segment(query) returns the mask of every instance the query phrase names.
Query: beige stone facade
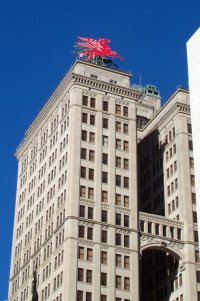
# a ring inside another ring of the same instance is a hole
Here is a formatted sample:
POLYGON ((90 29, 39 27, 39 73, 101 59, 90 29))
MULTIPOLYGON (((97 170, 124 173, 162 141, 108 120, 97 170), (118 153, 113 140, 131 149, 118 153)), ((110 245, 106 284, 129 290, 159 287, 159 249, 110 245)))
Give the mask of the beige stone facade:
POLYGON ((32 300, 33 271, 36 271, 39 301, 143 301, 158 300, 183 301, 197 301, 199 273, 195 194, 193 166, 192 141, 190 129, 190 117, 189 96, 187 91, 179 89, 161 109, 159 93, 155 87, 149 85, 144 89, 130 86, 130 74, 102 67, 78 60, 73 66, 34 121, 30 127, 16 153, 19 162, 16 203, 9 291, 9 301, 19 301, 32 300), (166 273, 161 282, 155 280, 157 276, 155 267, 148 270, 149 264, 156 263, 158 259, 166 273), (149 278, 153 279, 152 285, 148 286, 150 282, 149 278))

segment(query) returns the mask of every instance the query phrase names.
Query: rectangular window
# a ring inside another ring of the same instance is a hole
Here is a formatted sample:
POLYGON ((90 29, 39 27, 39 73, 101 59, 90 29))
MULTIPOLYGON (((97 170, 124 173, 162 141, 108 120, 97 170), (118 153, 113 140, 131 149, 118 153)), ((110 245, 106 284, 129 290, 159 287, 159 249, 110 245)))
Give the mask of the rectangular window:
POLYGON ((86 167, 81 166, 81 178, 86 178, 86 167))
POLYGON ((118 122, 117 120, 116 125, 116 132, 121 132, 121 122, 118 122))
POLYGON ((83 141, 87 141, 87 131, 83 130, 82 131, 82 139, 83 141))
POLYGON ((88 106, 88 96, 83 95, 82 103, 84 106, 88 106))
POLYGON ((124 159, 124 169, 128 170, 129 168, 129 160, 128 159, 124 159))
POLYGON ((120 194, 116 194, 116 205, 121 206, 121 195, 120 194))
POLYGON ((130 267, 130 257, 128 256, 124 256, 124 267, 125 269, 129 269, 130 267))
POLYGON ((176 144, 174 144, 173 147, 173 154, 176 154, 176 144))
POLYGON ((84 218, 85 216, 85 206, 81 205, 80 206, 79 216, 84 218))
POLYGON ((78 290, 77 293, 77 301, 83 301, 83 291, 78 290))
POLYGON ((86 270, 86 283, 92 283, 92 270, 86 270))
POLYGON ((80 238, 84 238, 84 234, 85 230, 84 226, 79 226, 79 236, 80 238))
POLYGON ((116 214, 116 225, 121 225, 121 214, 117 213, 116 214))
POLYGON ((87 239, 89 240, 93 240, 93 228, 89 227, 87 229, 87 239))
POLYGON ((79 245, 78 257, 79 259, 84 260, 84 247, 80 247, 79 245))
POLYGON ((198 231, 194 231, 194 241, 197 242, 198 242, 198 231))
POLYGON ((121 289, 121 285, 122 287, 121 282, 121 278, 123 277, 116 275, 116 287, 117 289, 121 289))
POLYGON ((103 101, 103 111, 109 112, 108 111, 108 102, 107 101, 103 101))
POLYGON ((90 133, 89 142, 91 143, 95 143, 95 133, 91 132, 90 133))
POLYGON ((102 142, 104 147, 108 147, 108 136, 103 136, 103 140, 102 138, 103 141, 102 142))
POLYGON ((128 124, 125 124, 124 122, 123 126, 123 130, 124 134, 128 134, 129 130, 128 132, 128 124))
POLYGON ((121 150, 121 140, 120 139, 116 139, 116 149, 121 150))
POLYGON ((81 159, 86 159, 86 149, 85 148, 81 148, 81 159))
POLYGON ((101 285, 103 286, 107 286, 107 273, 103 273, 102 271, 101 276, 101 285))
POLYGON ((84 197, 86 197, 86 187, 84 186, 80 186, 80 197, 86 198, 84 197))
POLYGON ((124 247, 130 248, 129 247, 129 236, 128 235, 124 235, 124 247))
POLYGON ((93 260, 93 249, 88 248, 87 251, 87 261, 88 261, 92 262, 93 260))
POLYGON ((88 124, 87 123, 87 113, 82 113, 82 123, 88 124))
POLYGON ((167 179, 170 177, 169 168, 167 170, 167 179))
POLYGON ((117 115, 121 115, 121 105, 116 105, 116 113, 117 115))
POLYGON ((193 170, 194 166, 194 159, 192 158, 190 158, 190 166, 193 170))
POLYGON ((103 127, 104 129, 108 129, 108 119, 107 118, 103 118, 103 127))
POLYGON ((129 216, 128 215, 124 215, 124 227, 129 227, 129 216))
POLYGON ((124 207, 127 207, 128 209, 129 205, 129 196, 124 196, 124 207))
POLYGON ((188 133, 190 133, 191 135, 192 131, 192 126, 189 122, 188 125, 188 133))
POLYGON ((192 193, 192 203, 195 204, 196 204, 196 194, 194 193, 192 193))
POLYGON ((121 176, 120 175, 116 175, 116 186, 121 187, 121 176))
POLYGON ((102 155, 102 163, 106 165, 108 164, 108 154, 104 153, 102 155))
POLYGON ((129 151, 129 142, 128 141, 124 141, 124 151, 127 152, 129 151))
POLYGON ((102 210, 102 222, 107 222, 107 211, 106 210, 102 210))
POLYGON ((167 186, 167 194, 169 197, 170 193, 170 186, 171 185, 167 186))
POLYGON ((95 125, 95 115, 90 115, 90 125, 95 125))
POLYGON ((108 183, 108 173, 103 171, 102 174, 102 182, 104 183, 108 183))
POLYGON ((101 251, 101 263, 103 264, 107 264, 107 252, 105 251, 101 251))
POLYGON ((193 175, 191 175, 191 185, 194 186, 195 186, 195 176, 193 175))
POLYGON ((95 159, 95 152, 93 150, 89 150, 89 161, 94 161, 95 159))
POLYGON ((123 116, 128 117, 128 107, 124 106, 123 109, 123 116))
POLYGON ((94 180, 94 169, 89 168, 89 180, 94 180))
POLYGON ((107 301, 107 296, 105 295, 101 295, 101 301, 107 301))
POLYGON ((124 188, 127 188, 128 190, 129 186, 129 178, 128 177, 124 177, 124 188))
POLYGON ((116 157, 116 167, 121 168, 121 157, 116 157))
POLYGON ((177 161, 175 161, 174 164, 174 172, 178 171, 177 170, 177 161))
POLYGON ((121 245, 121 234, 117 233, 116 234, 116 245, 121 245))
POLYGON ((88 207, 88 219, 93 219, 93 208, 92 207, 88 207))
POLYGON ((168 206, 168 213, 170 216, 171 212, 171 203, 169 203, 168 206))
POLYGON ((121 269, 121 260, 122 256, 120 254, 116 254, 116 267, 120 267, 121 269))
POLYGON ((91 108, 95 108, 95 98, 91 97, 90 102, 90 106, 91 108))
POLYGON ((178 179, 175 179, 175 189, 178 189, 178 179))
POLYGON ((106 191, 102 191, 102 202, 108 203, 106 202, 108 202, 108 192, 106 191))
POLYGON ((130 290, 130 278, 128 277, 124 277, 124 290, 130 291, 128 290, 130 290))
POLYGON ((174 126, 172 130, 173 135, 173 139, 175 136, 175 128, 174 126))
POLYGON ((170 153, 170 158, 172 158, 172 149, 171 147, 169 151, 170 153))
POLYGON ((94 189, 92 188, 88 188, 88 199, 93 200, 94 198, 94 189))
POLYGON ((82 268, 78 268, 78 281, 79 281, 83 282, 84 274, 84 270, 82 268))
POLYGON ((196 250, 195 253, 195 260, 196 262, 200 262, 200 258, 199 251, 196 250))
POLYGON ((101 233, 101 240, 103 243, 107 243, 107 231, 106 230, 102 230, 101 233))
POLYGON ((197 212, 195 211, 193 211, 193 222, 196 223, 197 223, 197 212))
POLYGON ((92 293, 90 292, 86 292, 86 301, 92 301, 92 293))

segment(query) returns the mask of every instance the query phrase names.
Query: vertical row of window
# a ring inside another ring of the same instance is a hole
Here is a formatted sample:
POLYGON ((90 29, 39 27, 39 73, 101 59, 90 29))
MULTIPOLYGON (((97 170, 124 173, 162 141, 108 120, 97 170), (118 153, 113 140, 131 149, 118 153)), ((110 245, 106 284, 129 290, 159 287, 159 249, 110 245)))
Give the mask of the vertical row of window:
POLYGON ((173 127, 172 130, 168 131, 170 132, 165 136, 165 144, 167 144, 173 140, 171 139, 174 139, 176 134, 175 131, 175 127, 173 127))
POLYGON ((167 151, 166 152, 166 162, 168 162, 176 153, 176 144, 175 144, 167 151))
POLYGON ((167 186, 167 196, 169 196, 173 193, 178 189, 178 179, 176 178, 175 180, 171 182, 171 184, 167 186))

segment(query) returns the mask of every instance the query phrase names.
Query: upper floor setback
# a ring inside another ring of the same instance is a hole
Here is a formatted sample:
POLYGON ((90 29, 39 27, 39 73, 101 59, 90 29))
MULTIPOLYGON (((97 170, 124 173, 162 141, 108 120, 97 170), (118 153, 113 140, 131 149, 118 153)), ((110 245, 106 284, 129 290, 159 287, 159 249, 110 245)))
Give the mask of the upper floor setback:
MULTIPOLYGON (((141 140, 150 133, 157 128, 162 126, 163 127, 179 112, 190 114, 190 106, 189 91, 185 89, 181 88, 178 88, 163 106, 150 118, 149 119, 148 113, 147 115, 149 109, 147 107, 146 110, 147 110, 145 123, 143 127, 139 128, 138 129, 138 135, 139 141, 141 140)), ((140 105, 138 102, 138 106, 140 105)))

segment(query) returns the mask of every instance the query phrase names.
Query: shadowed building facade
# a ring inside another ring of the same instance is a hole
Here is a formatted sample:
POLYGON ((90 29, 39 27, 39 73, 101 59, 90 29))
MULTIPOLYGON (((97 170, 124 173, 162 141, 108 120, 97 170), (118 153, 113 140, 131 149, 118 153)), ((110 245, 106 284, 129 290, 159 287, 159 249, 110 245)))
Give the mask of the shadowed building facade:
POLYGON ((195 195, 189 97, 188 91, 181 89, 177 90, 164 106, 160 108, 160 96, 156 87, 149 85, 144 88, 130 85, 130 74, 77 60, 27 131, 24 139, 17 150, 16 155, 19 162, 16 203, 9 291, 9 301, 41 300, 62 301, 70 300, 79 301, 164 301, 198 301, 198 252, 195 195))

